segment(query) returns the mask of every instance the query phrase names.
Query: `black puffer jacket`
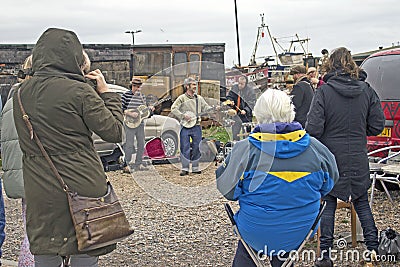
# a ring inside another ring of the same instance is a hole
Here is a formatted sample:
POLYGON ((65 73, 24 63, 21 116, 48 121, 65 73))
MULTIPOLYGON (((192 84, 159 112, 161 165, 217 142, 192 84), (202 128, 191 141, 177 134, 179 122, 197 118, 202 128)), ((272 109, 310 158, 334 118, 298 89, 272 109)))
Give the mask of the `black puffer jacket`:
POLYGON ((366 144, 368 135, 377 135, 382 132, 384 125, 384 116, 379 98, 373 88, 370 87, 368 83, 364 82, 366 75, 365 71, 360 73, 360 80, 352 79, 349 75, 339 72, 329 73, 323 78, 327 83, 323 85, 317 90, 310 108, 306 125, 307 132, 318 139, 329 148, 331 152, 335 155, 340 175, 339 181, 335 185, 330 194, 342 200, 348 200, 350 195, 352 199, 356 199, 365 193, 368 189, 370 185, 369 167, 366 144))

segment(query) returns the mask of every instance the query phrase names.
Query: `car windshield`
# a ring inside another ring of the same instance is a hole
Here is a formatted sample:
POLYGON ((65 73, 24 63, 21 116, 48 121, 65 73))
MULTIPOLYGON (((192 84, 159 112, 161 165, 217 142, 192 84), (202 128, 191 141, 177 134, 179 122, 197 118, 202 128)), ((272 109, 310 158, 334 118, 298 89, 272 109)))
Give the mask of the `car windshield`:
POLYGON ((395 100, 400 101, 400 77, 399 73, 400 63, 400 55, 387 55, 383 56, 373 57, 368 59, 363 63, 361 67, 366 71, 368 76, 366 81, 374 88, 381 100, 395 100))

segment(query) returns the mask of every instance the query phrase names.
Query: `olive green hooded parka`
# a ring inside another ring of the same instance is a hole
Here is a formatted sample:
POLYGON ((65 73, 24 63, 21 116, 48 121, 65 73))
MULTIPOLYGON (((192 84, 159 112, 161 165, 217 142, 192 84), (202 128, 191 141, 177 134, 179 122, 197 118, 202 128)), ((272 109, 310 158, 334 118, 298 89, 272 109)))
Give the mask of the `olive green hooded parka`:
MULTIPOLYGON (((65 30, 50 28, 43 33, 37 42, 33 50, 33 77, 21 86, 21 97, 26 112, 29 116, 34 129, 66 184, 73 190, 84 196, 99 197, 106 193, 106 176, 103 170, 102 164, 94 148, 92 137, 92 130, 107 142, 121 142, 122 136, 123 118, 119 94, 108 92, 100 95, 86 83, 80 67, 84 61, 82 50, 82 46, 75 33, 65 30)), ((33 254, 51 254, 68 255, 79 254, 73 225, 68 207, 66 194, 39 149, 35 141, 31 139, 22 118, 16 94, 14 100, 14 117, 23 155, 23 170, 27 207, 27 231, 30 243, 30 249, 33 254)), ((92 255, 102 255, 115 249, 114 245, 89 252, 92 255)))

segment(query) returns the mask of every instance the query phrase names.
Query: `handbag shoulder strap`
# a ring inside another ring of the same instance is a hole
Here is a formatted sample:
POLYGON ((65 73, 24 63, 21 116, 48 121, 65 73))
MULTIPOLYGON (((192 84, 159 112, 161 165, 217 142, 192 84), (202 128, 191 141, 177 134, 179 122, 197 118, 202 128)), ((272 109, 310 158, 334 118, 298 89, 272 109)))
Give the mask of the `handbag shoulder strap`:
POLYGON ((22 117, 29 131, 31 140, 35 139, 36 142, 43 155, 49 164, 53 172, 59 181, 62 186, 63 190, 67 193, 71 191, 60 175, 57 169, 52 161, 49 156, 44 147, 33 128, 32 124, 31 124, 29 116, 26 113, 21 100, 21 87, 20 87, 17 92, 18 101, 19 105, 22 115, 22 117))

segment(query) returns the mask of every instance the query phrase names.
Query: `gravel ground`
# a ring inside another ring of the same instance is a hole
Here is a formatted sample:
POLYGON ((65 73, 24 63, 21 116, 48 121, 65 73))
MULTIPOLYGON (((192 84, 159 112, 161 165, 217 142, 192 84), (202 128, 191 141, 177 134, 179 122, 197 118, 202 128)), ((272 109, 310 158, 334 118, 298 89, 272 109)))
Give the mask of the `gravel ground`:
MULTIPOLYGON (((215 190, 214 164, 203 165, 203 172, 199 175, 191 174, 183 177, 179 177, 179 166, 171 164, 150 166, 150 170, 131 174, 123 174, 119 171, 107 173, 123 205, 131 224, 135 228, 135 233, 120 243, 115 251, 100 258, 98 266, 231 266, 237 242, 222 204, 228 202, 215 190)), ((6 229, 6 238, 3 248, 3 259, 17 261, 22 230, 21 207, 21 201, 5 198, 7 224, 6 229)), ((376 191, 373 211, 378 229, 382 230, 389 226, 399 229, 400 216, 399 209, 399 192, 394 192, 395 205, 392 206, 383 192, 376 191)), ((339 234, 349 230, 350 214, 345 208, 337 212, 336 230, 339 234)), ((335 266, 361 266, 360 262, 352 260, 336 260, 335 266)), ((316 243, 315 239, 307 243, 306 249, 316 250, 316 243)), ((295 266, 313 266, 312 261, 300 261, 295 266)), ((363 243, 358 243, 357 251, 364 251, 363 243)), ((231 205, 234 210, 238 208, 237 204, 232 201, 231 205)), ((399 266, 393 263, 380 266, 399 266)), ((346 249, 352 249, 349 244, 346 249)))

